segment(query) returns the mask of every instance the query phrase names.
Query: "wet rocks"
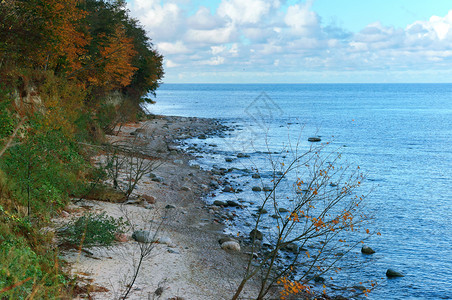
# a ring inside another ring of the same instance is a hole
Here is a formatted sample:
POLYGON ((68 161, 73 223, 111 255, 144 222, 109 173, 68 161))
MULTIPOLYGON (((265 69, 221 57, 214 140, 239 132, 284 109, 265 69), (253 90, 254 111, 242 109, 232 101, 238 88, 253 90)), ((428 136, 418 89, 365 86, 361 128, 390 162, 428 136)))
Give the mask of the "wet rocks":
POLYGON ((403 277, 405 276, 403 274, 392 269, 388 269, 386 272, 386 275, 388 278, 403 277))
POLYGON ((291 243, 287 244, 284 248, 284 250, 297 254, 299 251, 299 246, 295 243, 291 243))
POLYGON ((290 212, 288 209, 284 208, 280 208, 277 210, 281 213, 285 213, 290 212))
POLYGON ((321 140, 321 138, 319 137, 312 137, 308 138, 308 141, 311 142, 320 142, 321 140))
POLYGON ((363 246, 361 250, 361 253, 369 255, 372 254, 376 253, 375 252, 373 249, 367 246, 363 246))
POLYGON ((262 177, 258 174, 253 174, 252 177, 254 179, 258 179, 262 177))
POLYGON ((228 203, 219 200, 215 200, 213 203, 214 205, 219 206, 226 206, 227 204, 228 203))
POLYGON ((238 207, 241 205, 236 202, 231 200, 230 200, 227 201, 227 206, 232 207, 238 207))
POLYGON ((254 239, 255 240, 263 240, 263 233, 260 231, 256 229, 253 229, 250 233, 249 235, 252 240, 254 239))
POLYGON ((257 192, 259 192, 263 190, 259 187, 257 186, 253 186, 255 187, 252 187, 252 191, 257 192))
POLYGON ((271 192, 272 190, 272 188, 268 186, 264 186, 263 189, 263 191, 267 192, 271 192))
POLYGON ((226 157, 225 160, 227 162, 233 162, 234 160, 234 159, 230 157, 226 157))

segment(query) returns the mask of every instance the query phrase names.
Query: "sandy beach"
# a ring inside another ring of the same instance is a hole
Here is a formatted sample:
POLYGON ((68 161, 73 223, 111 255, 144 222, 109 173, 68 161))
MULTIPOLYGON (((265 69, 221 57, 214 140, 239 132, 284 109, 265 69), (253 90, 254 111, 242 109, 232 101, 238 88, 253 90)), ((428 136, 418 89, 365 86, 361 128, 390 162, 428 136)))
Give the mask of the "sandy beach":
MULTIPOLYGON (((220 238, 226 237, 223 232, 224 227, 221 223, 222 207, 206 205, 203 199, 213 188, 212 182, 220 181, 221 177, 189 163, 194 157, 178 149, 177 140, 193 137, 203 138, 207 135, 218 134, 225 129, 219 122, 209 119, 156 116, 152 119, 144 122, 123 126, 118 136, 107 136, 109 142, 139 143, 144 154, 152 158, 157 168, 143 177, 126 203, 114 203, 106 201, 91 200, 73 201, 54 223, 60 225, 87 212, 98 213, 104 212, 108 215, 117 218, 127 218, 132 223, 124 237, 127 241, 117 242, 111 247, 97 247, 87 249, 89 253, 75 249, 63 251, 60 256, 69 263, 71 274, 78 277, 83 291, 78 297, 93 299, 114 299, 123 294, 132 277, 135 267, 140 255, 139 243, 132 238, 133 230, 148 230, 153 233, 159 226, 158 240, 150 256, 145 259, 128 299, 230 299, 242 278, 249 255, 240 238, 234 237, 242 245, 240 251, 223 250, 219 242, 220 238), (86 289, 95 291, 87 293, 86 289)), ((256 295, 256 285, 250 282, 240 296, 242 300, 256 295)), ((98 163, 103 160, 101 156, 94 159, 98 163)))

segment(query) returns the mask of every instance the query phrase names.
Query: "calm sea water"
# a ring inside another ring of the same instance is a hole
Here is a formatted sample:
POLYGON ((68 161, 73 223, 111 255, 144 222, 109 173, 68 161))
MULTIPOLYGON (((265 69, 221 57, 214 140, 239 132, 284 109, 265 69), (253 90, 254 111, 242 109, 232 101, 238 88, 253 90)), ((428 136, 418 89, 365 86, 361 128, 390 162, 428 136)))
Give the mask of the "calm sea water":
MULTIPOLYGON (((359 165, 368 175, 367 183, 375 189, 368 199, 370 209, 376 210, 375 219, 372 226, 383 234, 367 242, 377 253, 371 256, 360 255, 357 248, 355 261, 360 267, 349 274, 345 272, 336 284, 348 285, 375 278, 380 286, 369 295, 369 299, 452 299, 452 84, 311 84, 307 85, 209 84, 164 84, 157 92, 157 104, 148 108, 155 114, 218 118, 237 129, 224 138, 212 137, 205 140, 190 141, 207 148, 213 144, 218 145, 199 160, 206 169, 213 165, 242 168, 258 167, 263 173, 268 168, 263 151, 267 151, 266 136, 271 151, 277 151, 291 139, 296 139, 302 127, 301 147, 307 146, 306 138, 310 136, 321 136, 323 140, 331 140, 333 146, 344 146, 341 150, 344 160, 353 165, 359 165), (224 162, 224 156, 232 156, 236 152, 248 153, 250 158, 228 164, 224 162), (385 272, 389 267, 406 274, 404 278, 386 279, 385 272)), ((239 173, 235 178, 244 185, 248 182, 239 173)), ((245 192, 240 196, 249 199, 255 197, 252 193, 245 192)), ((227 199, 228 195, 219 193, 218 199, 227 199)), ((233 231, 237 224, 230 224, 233 231)))

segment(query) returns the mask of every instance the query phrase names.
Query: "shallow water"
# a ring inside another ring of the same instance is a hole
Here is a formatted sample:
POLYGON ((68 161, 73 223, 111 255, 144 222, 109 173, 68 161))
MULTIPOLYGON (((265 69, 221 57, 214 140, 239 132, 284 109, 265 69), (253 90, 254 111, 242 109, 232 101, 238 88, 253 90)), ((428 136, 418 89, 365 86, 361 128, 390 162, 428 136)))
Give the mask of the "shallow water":
MULTIPOLYGON (((157 93, 157 104, 149 107, 150 111, 158 114, 216 118, 236 129, 223 137, 210 137, 205 140, 194 139, 189 142, 198 144, 205 152, 198 162, 207 169, 214 166, 243 169, 255 167, 265 174, 270 172, 266 151, 278 152, 290 142, 293 146, 299 136, 301 149, 309 148, 308 137, 321 136, 323 141, 330 141, 332 149, 341 147, 342 157, 348 164, 357 165, 367 173, 366 187, 374 188, 368 200, 369 208, 376 211, 372 228, 381 232, 381 237, 376 236, 366 243, 377 252, 371 256, 363 256, 356 249, 354 263, 362 266, 343 273, 334 280, 336 285, 352 285, 357 282, 377 279, 379 286, 369 294, 369 299, 452 299, 452 191, 452 84, 374 84, 240 85, 164 84, 157 93), (385 274, 387 268, 393 268, 405 274, 404 278, 386 279, 385 274), (226 164, 224 157, 235 156, 237 152, 247 153, 251 156, 226 164)), ((229 175, 231 180, 245 189, 237 196, 248 203, 257 195, 248 189, 254 184, 249 173, 238 170, 229 175)), ((215 199, 226 200, 232 198, 230 193, 219 193, 215 199)), ((229 226, 232 233, 240 230, 243 224, 237 223, 229 226)))

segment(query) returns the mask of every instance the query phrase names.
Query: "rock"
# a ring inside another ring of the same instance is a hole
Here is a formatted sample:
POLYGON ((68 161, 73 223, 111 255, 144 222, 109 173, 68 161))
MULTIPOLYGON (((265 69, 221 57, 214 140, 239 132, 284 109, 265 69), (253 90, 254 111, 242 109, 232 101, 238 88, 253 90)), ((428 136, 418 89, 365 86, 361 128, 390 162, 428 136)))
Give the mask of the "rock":
POLYGON ((221 244, 221 248, 224 250, 235 251, 239 252, 241 250, 240 248, 240 244, 238 242, 234 241, 227 241, 221 244))
POLYGON ((163 237, 159 237, 155 239, 155 241, 161 244, 165 244, 169 246, 173 246, 172 242, 170 238, 166 236, 161 236, 163 237))
POLYGON ((262 177, 258 174, 254 174, 253 173, 252 178, 257 179, 258 179, 262 177))
POLYGON ((213 203, 214 205, 219 206, 226 206, 227 204, 228 203, 219 200, 215 200, 213 203))
POLYGON ((225 159, 226 162, 233 162, 233 158, 227 157, 225 159))
POLYGON ((265 214, 269 212, 264 208, 259 208, 258 211, 260 214, 265 214))
POLYGON ((320 142, 321 140, 321 138, 317 137, 312 137, 308 138, 308 141, 311 142, 320 142))
POLYGON ((277 210, 281 213, 285 213, 290 212, 288 209, 284 208, 280 208, 277 210))
POLYGON ((187 192, 191 191, 191 188, 187 187, 188 186, 183 186, 182 188, 181 186, 181 191, 187 191, 187 192))
POLYGON ((219 187, 219 184, 217 182, 212 180, 209 184, 209 186, 215 188, 215 189, 219 187))
POLYGON ((293 253, 297 254, 299 252, 299 248, 297 244, 295 243, 291 243, 287 244, 284 248, 286 250, 293 253))
POLYGON ((66 218, 70 216, 71 215, 67 212, 63 210, 61 213, 61 216, 64 218, 66 218))
POLYGON ((324 278, 320 276, 315 276, 314 278, 314 282, 317 283, 321 283, 325 282, 325 278, 324 278))
POLYGON ((227 206, 234 207, 238 207, 240 206, 237 202, 230 200, 227 201, 227 206))
POLYGON ((238 153, 237 156, 237 158, 241 158, 250 157, 248 154, 240 153, 238 153))
POLYGON ((184 164, 184 161, 179 159, 177 160, 172 161, 175 163, 173 164, 182 165, 184 164))
POLYGON ((249 235, 252 240, 254 239, 257 240, 263 240, 263 233, 260 231, 256 229, 253 229, 250 233, 249 235))
POLYGON ((373 254, 376 252, 371 248, 367 246, 363 246, 361 250, 362 253, 365 254, 369 254, 367 255, 373 254))
POLYGON ((389 278, 398 277, 404 277, 404 275, 392 269, 388 269, 386 272, 386 276, 389 278))
POLYGON ((257 192, 259 192, 263 190, 259 187, 257 186, 253 186, 255 187, 252 187, 252 191, 257 192))
POLYGON ((145 129, 143 128, 137 128, 135 131, 135 133, 145 133, 145 129))
POLYGON ((222 191, 225 192, 234 192, 234 189, 232 188, 233 187, 228 185, 224 187, 222 191))
POLYGON ((226 242, 231 241, 238 243, 239 242, 235 239, 231 237, 223 237, 218 240, 218 241, 220 245, 226 242))
POLYGON ((365 291, 368 289, 365 287, 360 285, 356 285, 352 287, 353 289, 361 291, 365 291))
POLYGON ((199 136, 198 134, 198 139, 203 140, 205 140, 207 138, 205 134, 200 134, 199 136))
POLYGON ((133 231, 132 238, 138 242, 145 243, 150 243, 154 241, 154 235, 149 231, 143 230, 139 230, 134 232, 133 231))
POLYGON ((150 179, 154 182, 162 183, 164 180, 162 177, 157 177, 150 179))
POLYGON ((263 189, 263 191, 267 192, 271 192, 273 189, 272 188, 268 186, 264 186, 263 189))
POLYGON ((152 173, 149 173, 149 177, 152 178, 156 178, 157 177, 156 174, 152 173))
POLYGON ((129 239, 127 235, 123 233, 115 233, 115 240, 119 242, 127 242, 129 239))
POLYGON ((175 209, 176 207, 172 205, 169 204, 165 206, 165 209, 175 209))
POLYGON ((278 215, 274 214, 269 217, 272 217, 273 219, 277 219, 280 217, 278 215))
POLYGON ((156 202, 156 201, 155 197, 148 195, 144 194, 140 196, 142 197, 141 198, 147 202, 147 203, 151 204, 155 204, 156 202))

